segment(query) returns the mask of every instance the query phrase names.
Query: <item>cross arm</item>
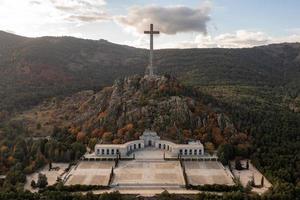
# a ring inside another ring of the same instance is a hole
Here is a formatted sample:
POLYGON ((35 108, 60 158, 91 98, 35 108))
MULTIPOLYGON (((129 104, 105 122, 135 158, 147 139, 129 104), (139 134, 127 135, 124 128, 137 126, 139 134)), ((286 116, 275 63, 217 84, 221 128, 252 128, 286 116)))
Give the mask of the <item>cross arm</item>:
POLYGON ((144 31, 144 34, 159 34, 161 32, 157 31, 144 31))

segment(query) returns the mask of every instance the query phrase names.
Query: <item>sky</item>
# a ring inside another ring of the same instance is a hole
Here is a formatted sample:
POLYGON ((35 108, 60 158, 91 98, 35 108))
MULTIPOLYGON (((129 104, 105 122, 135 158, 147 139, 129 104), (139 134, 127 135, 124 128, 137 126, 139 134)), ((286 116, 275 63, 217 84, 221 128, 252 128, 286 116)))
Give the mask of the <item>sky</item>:
POLYGON ((160 34, 155 37, 154 45, 155 49, 166 48, 241 48, 285 42, 300 42, 300 0, 294 0, 0 0, 0 30, 28 37, 53 36, 70 36, 95 40, 104 39, 115 43, 144 48, 149 47, 149 35, 144 35, 143 31, 149 29, 149 24, 153 22, 155 30, 159 30, 160 34))

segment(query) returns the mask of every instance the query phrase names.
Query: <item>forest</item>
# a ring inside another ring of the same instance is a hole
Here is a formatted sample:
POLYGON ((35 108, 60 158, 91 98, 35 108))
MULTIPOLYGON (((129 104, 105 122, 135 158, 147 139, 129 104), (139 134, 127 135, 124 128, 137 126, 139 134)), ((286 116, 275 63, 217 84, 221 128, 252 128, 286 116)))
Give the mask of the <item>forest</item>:
MULTIPOLYGON (((101 137, 106 142, 120 143, 137 137, 131 123, 118 130, 116 136, 112 133, 101 129, 92 130, 88 137, 75 127, 53 128, 51 139, 43 139, 35 140, 24 124, 7 120, 16 113, 28 109, 51 97, 66 96, 82 90, 88 89, 98 91, 103 87, 111 84, 116 78, 128 75, 143 73, 147 60, 147 51, 130 47, 110 43, 102 40, 98 41, 84 40, 67 37, 48 37, 33 39, 0 32, 0 44, 6 44, 0 47, 0 51, 5 59, 0 59, 0 172, 7 175, 0 190, 0 199, 130 199, 135 198, 114 194, 94 195, 89 193, 85 196, 59 191, 51 191, 40 194, 33 194, 22 191, 22 186, 26 180, 25 175, 38 169, 49 162, 65 161, 72 163, 81 157, 86 151, 86 146, 92 147, 97 141, 94 136, 101 137)), ((195 87, 203 94, 202 98, 206 105, 212 105, 228 115, 241 133, 239 139, 246 134, 252 145, 248 149, 231 140, 226 146, 218 144, 220 155, 229 149, 230 153, 223 157, 225 164, 230 158, 239 157, 250 158, 257 168, 266 175, 273 185, 272 190, 260 197, 255 195, 238 192, 227 193, 222 197, 210 194, 202 194, 191 199, 259 199, 294 200, 300 198, 300 100, 299 63, 298 59, 300 44, 278 44, 246 49, 212 49, 158 50, 156 60, 160 74, 168 73, 174 75, 187 86, 195 87)), ((181 199, 190 198, 163 193, 154 198, 161 199, 181 199)), ((182 135, 184 139, 197 136, 187 130, 182 135)), ((214 143, 214 138, 208 133, 207 142, 214 143)), ((101 115, 108 115, 104 111, 101 115)))
POLYGON ((222 97, 217 100, 211 97, 206 99, 222 106, 230 115, 233 121, 238 124, 242 131, 250 134, 253 139, 250 157, 255 166, 271 180, 273 187, 270 192, 274 199, 297 199, 300 195, 300 138, 300 113, 291 112, 281 101, 280 98, 275 98, 273 97, 281 93, 275 89, 269 88, 269 93, 272 95, 267 95, 261 96, 259 91, 253 93, 254 98, 241 98, 246 92, 240 92, 240 96, 231 96, 227 95, 222 97), (264 100, 262 102, 260 98, 264 100))
POLYGON ((75 136, 71 134, 68 130, 64 129, 55 128, 50 140, 48 139, 41 139, 35 140, 29 137, 26 137, 26 131, 23 126, 16 124, 10 124, 0 128, 2 128, 1 134, 0 157, 1 174, 6 174, 6 178, 2 185, 1 190, 10 190, 16 188, 23 188, 23 185, 26 181, 26 174, 29 174, 44 166, 50 162, 68 162, 72 165, 72 162, 78 160, 86 151, 85 145, 77 141, 75 136))
MULTIPOLYGON (((297 199, 300 195, 300 189, 299 185, 300 179, 300 164, 299 160, 300 152, 299 146, 300 146, 299 134, 300 130, 300 114, 289 111, 283 104, 279 105, 276 99, 271 100, 266 97, 264 102, 260 100, 261 96, 257 95, 256 99, 249 101, 249 98, 241 99, 234 96, 235 100, 228 96, 220 98, 213 97, 207 93, 217 90, 205 90, 201 87, 200 91, 204 102, 208 102, 223 109, 238 126, 239 130, 244 132, 251 136, 252 146, 247 152, 239 152, 234 143, 219 146, 219 152, 223 152, 229 148, 231 153, 224 158, 225 162, 229 159, 239 156, 246 158, 250 158, 257 168, 264 173, 273 184, 273 188, 261 197, 251 194, 235 192, 227 194, 222 197, 210 195, 209 194, 195 198, 204 199, 246 199, 245 195, 250 199, 280 199, 284 200, 289 199, 297 199)), ((7 177, 1 190, 4 196, 9 199, 11 197, 5 195, 18 195, 7 191, 22 190, 22 185, 25 181, 25 175, 37 169, 50 161, 64 161, 71 162, 75 161, 85 153, 85 145, 92 146, 98 141, 92 138, 88 139, 85 135, 71 128, 54 128, 50 139, 35 140, 31 139, 24 139, 29 135, 22 125, 11 122, 8 124, 2 124, 1 131, 1 146, 0 150, 1 172, 7 172, 7 177)), ((101 130, 95 130, 92 134, 96 136, 100 134, 103 139, 109 142, 113 142, 113 135, 108 132, 101 132, 101 130)), ((129 134, 125 137, 134 137, 133 125, 128 125, 120 130, 120 135, 129 134)), ((71 198, 79 199, 84 197, 74 196, 65 191, 57 192, 52 191, 46 194, 49 195, 67 196, 67 199, 71 198)), ((180 198, 164 194, 157 198, 168 199, 173 199, 180 198)), ((27 193, 20 193, 19 195, 32 195, 27 193)), ((185 137, 189 137, 190 133, 186 133, 185 137)), ((32 199, 38 199, 40 196, 36 196, 32 199)), ((102 198, 97 196, 95 199, 102 198)))

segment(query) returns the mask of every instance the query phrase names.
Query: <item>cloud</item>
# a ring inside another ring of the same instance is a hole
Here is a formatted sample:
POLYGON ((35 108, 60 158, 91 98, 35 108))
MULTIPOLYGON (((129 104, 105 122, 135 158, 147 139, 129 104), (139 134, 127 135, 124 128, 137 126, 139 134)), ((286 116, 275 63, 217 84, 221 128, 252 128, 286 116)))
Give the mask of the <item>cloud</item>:
POLYGON ((63 21, 69 21, 73 22, 75 21, 82 22, 86 22, 103 21, 108 20, 111 18, 105 9, 106 1, 104 0, 30 0, 29 4, 36 7, 37 8, 45 6, 52 10, 52 16, 54 12, 56 16, 63 21))
MULTIPOLYGON (((61 21, 70 21, 72 22, 76 21, 81 22, 86 22, 103 21, 108 20, 111 18, 105 9, 106 1, 104 0, 30 0, 29 4, 35 12, 39 9, 43 8, 47 8, 49 13, 51 12, 51 16, 55 15, 55 18, 61 21)), ((43 17, 48 15, 45 13, 43 13, 43 17)))
POLYGON ((76 9, 80 9, 87 10, 96 9, 102 6, 106 5, 106 1, 104 0, 50 0, 50 1, 57 9, 61 9, 61 7, 64 11, 64 8, 76 9))
POLYGON ((17 34, 13 31, 11 30, 5 30, 5 32, 13 34, 17 34))
POLYGON ((143 35, 137 35, 137 38, 133 40, 125 40, 122 44, 130 46, 133 46, 139 48, 149 48, 149 36, 143 35))
POLYGON ((34 1, 30 1, 29 4, 34 5, 40 5, 41 3, 42 2, 38 1, 32 0, 34 1))
POLYGON ((0 20, 0 28, 3 30, 12 30, 17 34, 31 37, 35 37, 48 35, 55 36, 69 35, 74 36, 79 36, 78 33, 82 33, 83 37, 88 38, 98 39, 99 36, 93 30, 98 30, 95 26, 99 27, 103 21, 111 19, 109 15, 106 11, 106 1, 102 0, 27 0, 0 0, 0 19, 6 19, 4 20, 0 20), (87 35, 92 35, 92 37, 88 37, 87 35))
POLYGON ((68 18, 67 19, 71 21, 78 21, 85 22, 100 21, 109 20, 110 18, 110 16, 108 14, 104 13, 100 14, 102 13, 95 14, 97 13, 92 13, 88 15, 72 15, 68 16, 68 18))
POLYGON ((125 16, 119 16, 115 17, 116 22, 123 26, 131 28, 140 33, 149 28, 149 24, 153 23, 155 28, 163 33, 168 34, 174 34, 182 32, 198 32, 206 34, 207 32, 207 23, 210 19, 209 15, 211 8, 210 4, 206 3, 198 8, 191 8, 184 6, 175 6, 163 7, 154 5, 141 7, 142 6, 135 6, 130 8, 128 14, 125 16))
POLYGON ((101 21, 110 19, 110 17, 104 10, 104 6, 106 5, 106 1, 104 0, 50 0, 50 1, 54 7, 64 15, 66 20, 73 21, 90 22, 97 21, 101 21))
POLYGON ((216 36, 206 35, 202 35, 200 34, 196 36, 194 40, 188 41, 183 41, 175 43, 170 43, 164 44, 164 48, 248 48, 256 46, 266 45, 276 43, 280 43, 289 42, 291 43, 296 42, 300 42, 300 34, 296 34, 279 37, 273 37, 264 32, 256 31, 242 30, 238 30, 233 33, 224 33, 216 36))
POLYGON ((214 37, 209 35, 207 36, 200 35, 196 36, 195 40, 190 42, 185 42, 178 44, 180 48, 245 48, 269 44, 273 42, 273 38, 269 36, 265 33, 257 31, 257 32, 253 31, 243 30, 237 30, 236 32, 232 33, 226 33, 218 35, 214 37))
POLYGON ((300 34, 300 28, 299 27, 297 28, 292 28, 286 29, 287 32, 291 34, 300 34))
POLYGON ((250 47, 268 44, 272 42, 272 38, 265 33, 261 32, 256 32, 244 30, 239 30, 234 33, 229 33, 221 34, 215 37, 198 35, 195 40, 195 42, 198 46, 199 47, 217 47, 236 48, 250 47))

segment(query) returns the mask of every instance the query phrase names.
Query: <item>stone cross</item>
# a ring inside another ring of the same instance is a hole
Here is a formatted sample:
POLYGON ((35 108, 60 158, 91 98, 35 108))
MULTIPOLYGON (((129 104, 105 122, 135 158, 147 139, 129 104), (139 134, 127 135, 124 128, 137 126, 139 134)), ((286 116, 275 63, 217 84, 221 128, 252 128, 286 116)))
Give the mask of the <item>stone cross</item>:
POLYGON ((153 24, 150 24, 150 30, 148 31, 144 31, 144 34, 150 34, 150 50, 149 65, 148 67, 149 75, 152 76, 154 75, 153 64, 153 35, 155 34, 159 34, 159 31, 154 31, 153 28, 153 24))

